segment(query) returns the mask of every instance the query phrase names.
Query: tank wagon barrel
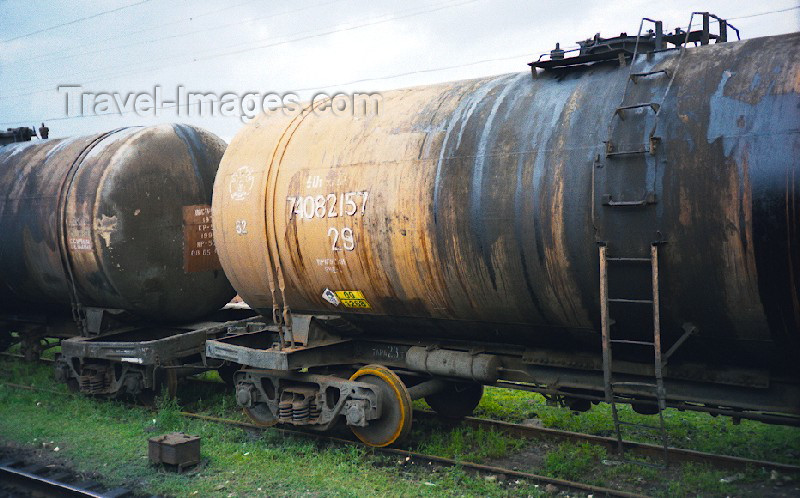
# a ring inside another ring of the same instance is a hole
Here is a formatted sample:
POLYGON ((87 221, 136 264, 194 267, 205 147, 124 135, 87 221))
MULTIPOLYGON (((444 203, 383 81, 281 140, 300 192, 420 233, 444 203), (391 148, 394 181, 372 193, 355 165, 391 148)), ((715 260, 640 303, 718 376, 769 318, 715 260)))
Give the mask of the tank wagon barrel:
MULTIPOLYGON (((331 112, 329 101, 296 116, 262 118, 242 129, 226 151, 214 188, 214 229, 222 265, 238 293, 255 309, 286 323, 263 332, 261 352, 255 355, 253 334, 208 344, 208 353, 272 371, 269 375, 247 370, 239 373, 239 402, 264 421, 287 421, 276 408, 290 390, 294 400, 311 398, 311 407, 336 405, 298 387, 299 375, 278 372, 317 366, 378 363, 394 368, 408 385, 430 377, 484 384, 511 381, 554 386, 563 393, 605 392, 607 401, 619 395, 655 400, 662 409, 666 398, 800 415, 799 377, 800 335, 798 208, 800 129, 800 33, 728 43, 665 50, 634 41, 628 45, 639 57, 620 49, 575 65, 557 56, 544 72, 512 74, 383 93, 378 112, 353 118, 331 112), (268 377, 273 391, 258 384, 268 377)), ((375 402, 356 377, 343 388, 353 402, 341 409, 351 415, 375 402)), ((394 389, 396 380, 371 367, 363 376, 394 389)), ((379 416, 366 409, 347 421, 356 428, 379 416)), ((330 380, 314 380, 323 392, 330 380)))
POLYGON ((0 348, 10 345, 12 331, 17 332, 26 356, 33 359, 43 350, 42 337, 62 337, 61 350, 54 366, 56 379, 81 392, 112 397, 132 395, 149 402, 164 387, 174 396, 179 377, 211 368, 226 369, 222 362, 207 363, 202 355, 206 339, 224 333, 231 310, 218 311, 235 295, 221 268, 214 247, 210 206, 214 176, 225 148, 224 141, 207 131, 187 125, 165 125, 123 128, 91 136, 8 145, 0 150, 0 348))
POLYGON ((100 332, 102 316, 94 311, 110 309, 158 322, 192 321, 219 309, 235 295, 216 258, 211 228, 211 200, 213 180, 226 144, 219 138, 199 128, 183 125, 163 125, 144 128, 130 127, 90 136, 7 145, 0 150, 0 313, 37 316, 72 308, 86 332, 100 332))

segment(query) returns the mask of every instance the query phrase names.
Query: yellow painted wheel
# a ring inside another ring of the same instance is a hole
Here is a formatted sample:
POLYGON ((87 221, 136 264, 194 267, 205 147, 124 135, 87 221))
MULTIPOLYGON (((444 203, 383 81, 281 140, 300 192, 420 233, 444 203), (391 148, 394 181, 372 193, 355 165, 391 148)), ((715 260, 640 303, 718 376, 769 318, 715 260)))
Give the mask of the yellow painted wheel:
POLYGON ((387 368, 380 365, 366 365, 351 376, 350 380, 368 383, 377 387, 381 393, 381 415, 379 419, 369 421, 366 427, 351 427, 352 432, 365 444, 375 447, 384 447, 392 444, 406 436, 410 432, 412 421, 412 400, 405 385, 396 374, 387 368))

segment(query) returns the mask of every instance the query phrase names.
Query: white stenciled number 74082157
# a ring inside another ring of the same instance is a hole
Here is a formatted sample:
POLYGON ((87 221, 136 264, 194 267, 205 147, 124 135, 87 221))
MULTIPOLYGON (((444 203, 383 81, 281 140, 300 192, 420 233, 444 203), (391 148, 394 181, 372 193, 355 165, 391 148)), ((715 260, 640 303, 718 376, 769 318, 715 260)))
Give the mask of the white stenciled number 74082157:
MULTIPOLYGON (((364 215, 369 194, 366 190, 312 195, 287 196, 289 219, 295 219, 305 221, 316 219, 337 218, 344 218, 364 215)), ((355 247, 355 239, 352 227, 328 227, 327 234, 331 242, 331 250, 336 251, 352 251, 355 247)))

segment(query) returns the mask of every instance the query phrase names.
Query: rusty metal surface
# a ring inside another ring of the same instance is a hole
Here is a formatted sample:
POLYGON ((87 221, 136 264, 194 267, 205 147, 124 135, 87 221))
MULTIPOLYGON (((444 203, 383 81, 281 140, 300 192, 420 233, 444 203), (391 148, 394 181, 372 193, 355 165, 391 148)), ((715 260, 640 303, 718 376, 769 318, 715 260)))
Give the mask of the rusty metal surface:
POLYGON ((191 327, 154 327, 140 328, 108 334, 101 337, 76 337, 61 342, 61 355, 67 359, 78 358, 84 360, 112 360, 147 365, 163 365, 172 360, 182 360, 190 356, 204 352, 206 339, 225 331, 225 324, 213 323, 199 323, 191 327))
POLYGON ((191 320, 221 308, 234 294, 222 271, 207 262, 186 265, 194 272, 185 272, 185 243, 197 241, 185 234, 183 208, 203 209, 210 204, 213 179, 225 145, 219 138, 198 128, 182 125, 164 125, 145 128, 125 128, 94 136, 4 146, 0 153, 0 308, 16 311, 25 307, 68 307, 75 299, 85 306, 122 309, 147 318, 164 321, 191 320))
POLYGON ((200 452, 201 438, 180 432, 176 432, 150 438, 148 440, 148 457, 151 464, 164 464, 180 466, 187 466, 196 464, 200 462, 200 452))
POLYGON ((186 273, 206 271, 221 269, 214 242, 211 221, 211 206, 204 204, 189 206, 183 206, 184 248, 184 269, 186 273))
MULTIPOLYGON (((34 128, 22 127, 10 128, 5 131, 0 131, 0 146, 1 146, 13 143, 30 141, 32 137, 36 137, 36 132, 34 128)), ((42 138, 47 138, 46 136, 42 138)))
MULTIPOLYGON (((353 119, 328 112, 291 118, 264 117, 245 127, 226 150, 215 185, 213 223, 221 263, 237 291, 250 306, 269 316, 275 304, 297 311, 343 314, 370 334, 453 338, 568 350, 599 349, 600 310, 597 241, 620 241, 644 257, 653 241, 660 241, 660 319, 665 348, 682 336, 684 323, 696 324, 698 331, 669 359, 763 367, 794 376, 800 348, 800 256, 797 224, 798 156, 800 149, 800 33, 688 49, 681 59, 679 50, 664 51, 635 61, 634 73, 671 69, 669 84, 638 80, 636 94, 656 101, 667 90, 658 121, 658 154, 632 159, 626 171, 606 158, 610 122, 630 74, 613 63, 532 78, 529 72, 384 93, 380 115, 353 119), (652 210, 619 208, 603 204, 605 194, 624 200, 642 199, 649 188, 654 193, 652 210)), ((633 109, 625 116, 632 125, 612 135, 619 147, 646 145, 654 124, 649 111, 633 109)), ((635 330, 636 319, 614 325, 631 338, 652 336, 652 330, 635 330)), ((620 283, 609 282, 615 295, 620 283)))

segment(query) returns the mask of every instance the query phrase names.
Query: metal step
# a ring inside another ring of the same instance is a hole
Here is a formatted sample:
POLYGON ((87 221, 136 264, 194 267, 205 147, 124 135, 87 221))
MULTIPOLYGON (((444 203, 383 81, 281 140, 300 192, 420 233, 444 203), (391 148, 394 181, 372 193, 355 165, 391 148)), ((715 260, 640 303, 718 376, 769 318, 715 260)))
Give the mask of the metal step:
POLYGON ((642 262, 651 263, 650 258, 630 257, 607 257, 605 261, 614 262, 642 262))
POLYGON ((610 138, 604 142, 605 146, 605 156, 609 158, 634 155, 645 154, 655 155, 656 149, 662 137, 655 136, 651 136, 649 140, 648 144, 642 144, 639 148, 635 149, 617 150, 615 144, 610 138))
POLYGON ((607 301, 610 302, 618 303, 639 304, 653 304, 653 300, 635 299, 612 298, 608 298, 607 301))
POLYGON ((604 194, 602 198, 602 204, 606 206, 617 207, 638 207, 645 206, 656 203, 656 197, 654 192, 648 192, 643 199, 630 201, 617 201, 613 199, 613 194, 604 194))
POLYGON ((610 342, 615 343, 631 344, 635 345, 650 346, 655 346, 654 342, 643 341, 633 340, 616 339, 611 339, 610 342))
POLYGON ((606 153, 606 157, 616 157, 629 155, 646 154, 651 152, 649 148, 643 147, 642 149, 628 150, 609 152, 606 153))
POLYGON ((615 114, 620 116, 621 119, 624 119, 621 111, 630 110, 640 108, 651 108, 654 112, 658 112, 660 108, 660 104, 653 102, 647 102, 643 103, 639 103, 625 106, 616 107, 615 114))
POLYGON ((648 76, 657 74, 662 73, 668 77, 669 77, 669 73, 664 69, 660 70, 652 71, 636 73, 631 73, 629 76, 630 80, 635 84, 637 84, 637 78, 647 77, 648 76))

